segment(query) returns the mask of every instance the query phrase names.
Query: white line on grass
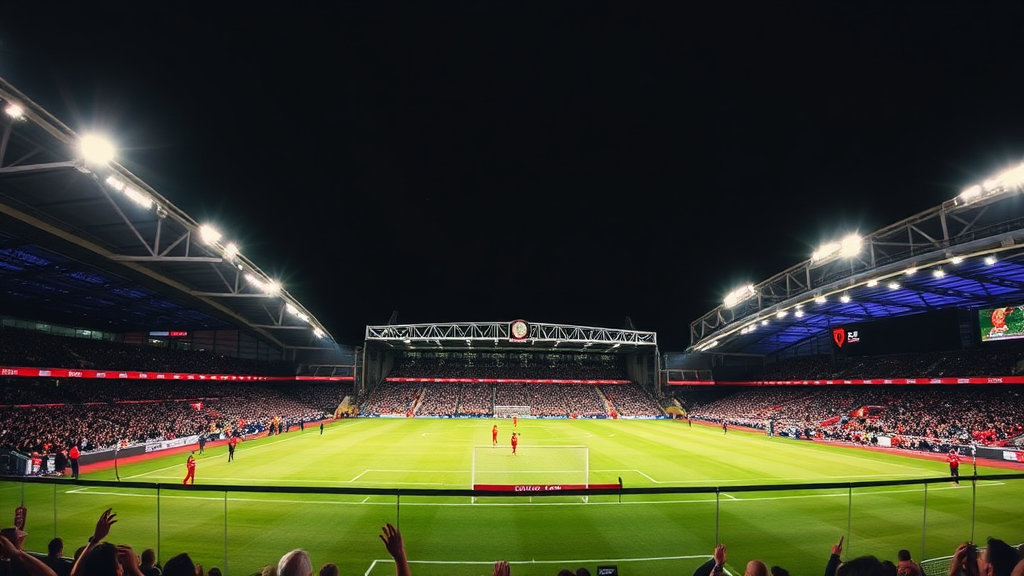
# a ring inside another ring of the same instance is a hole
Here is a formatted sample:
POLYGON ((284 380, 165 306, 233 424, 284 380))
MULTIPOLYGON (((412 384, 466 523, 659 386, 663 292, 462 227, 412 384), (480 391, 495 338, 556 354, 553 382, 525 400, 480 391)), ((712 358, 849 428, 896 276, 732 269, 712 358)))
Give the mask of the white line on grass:
MULTIPOLYGON (((169 466, 130 476, 125 477, 126 480, 143 477, 159 472, 163 472, 167 470, 176 469, 180 467, 180 463, 173 466, 169 466)), ((302 436, 297 434, 294 438, 292 437, 285 438, 247 448, 246 452, 249 452, 272 446, 278 443, 288 441, 302 436)), ((197 461, 205 461, 223 457, 223 454, 216 456, 208 456, 204 458, 197 458, 197 461)))

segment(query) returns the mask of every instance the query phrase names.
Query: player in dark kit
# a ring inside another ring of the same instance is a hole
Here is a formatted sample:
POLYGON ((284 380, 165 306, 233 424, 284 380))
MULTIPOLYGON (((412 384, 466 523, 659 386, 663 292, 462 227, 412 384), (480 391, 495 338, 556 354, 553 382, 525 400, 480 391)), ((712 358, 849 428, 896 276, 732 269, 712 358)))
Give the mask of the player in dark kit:
POLYGON ((184 485, 188 485, 190 482, 194 484, 195 473, 196 465, 196 461, 194 457, 196 451, 192 451, 188 457, 186 462, 187 472, 186 476, 183 482, 184 485))
POLYGON ((949 465, 950 475, 954 481, 955 485, 959 485, 959 467, 960 457, 952 448, 947 455, 947 461, 949 465))
POLYGON ((238 437, 232 436, 228 443, 229 452, 229 456, 228 461, 233 461, 235 452, 235 449, 238 442, 238 437))

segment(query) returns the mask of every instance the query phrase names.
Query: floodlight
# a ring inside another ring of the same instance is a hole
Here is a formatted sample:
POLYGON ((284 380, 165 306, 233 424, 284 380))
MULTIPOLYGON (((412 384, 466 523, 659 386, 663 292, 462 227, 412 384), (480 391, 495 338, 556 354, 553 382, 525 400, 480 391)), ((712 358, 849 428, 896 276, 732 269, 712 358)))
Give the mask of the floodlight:
POLYGON ((815 296, 814 301, 814 302, 818 304, 822 304, 827 302, 827 298, 823 295, 820 294, 815 296))
POLYGON ((843 303, 849 303, 851 299, 849 295, 848 294, 845 294, 841 295, 840 300, 843 303))
POLYGON ((84 135, 79 142, 79 148, 83 158, 88 163, 96 165, 103 165, 113 160, 115 153, 115 149, 112 143, 107 139, 94 135, 84 135))
POLYGON ((222 237, 221 233, 211 226, 205 224, 200 226, 199 233, 202 240, 207 244, 215 244, 222 237))
POLYGON ((781 310, 783 311, 779 311, 776 315, 776 317, 781 318, 787 317, 788 313, 786 310, 781 310))
POLYGON ((940 268, 936 268, 932 273, 932 275, 936 278, 941 278, 945 276, 945 272, 940 268))
POLYGON ((888 288, 895 290, 900 288, 900 284, 897 282, 893 281, 888 284, 888 288))
POLYGON ((24 110, 18 105, 13 103, 9 103, 5 108, 5 112, 11 117, 15 119, 22 118, 24 114, 24 110))
POLYGON ((879 281, 875 279, 871 279, 866 285, 868 287, 873 287, 877 286, 878 282, 879 281))
POLYGON ((319 328, 314 328, 313 332, 314 334, 318 339, 322 339, 325 335, 325 333, 319 328))
POLYGON ((963 261, 963 257, 959 256, 955 256, 951 258, 950 262, 955 265, 960 263, 963 261))
POLYGON ((984 263, 987 265, 992 265, 996 263, 996 258, 993 256, 989 255, 984 258, 984 263))
POLYGON ((812 253, 811 263, 816 265, 823 264, 833 259, 841 257, 846 258, 856 256, 861 250, 863 240, 858 234, 850 234, 840 240, 827 243, 823 245, 817 250, 812 253))
POLYGON ((753 284, 749 284, 736 289, 727 294, 723 301, 723 305, 727 308, 731 308, 736 305, 752 297, 756 294, 756 290, 753 284))
POLYGON ((1005 171, 997 177, 1006 187, 1014 187, 1024 185, 1024 163, 1021 166, 1005 171))
POLYGON ((965 203, 968 203, 979 198, 983 191, 982 187, 979 185, 975 185, 966 189, 960 193, 959 198, 961 200, 965 203))
POLYGON ((905 275, 910 276, 916 273, 918 268, 914 267, 909 267, 911 268, 907 268, 904 272, 905 275))
POLYGON ((761 323, 763 326, 767 326, 769 324, 769 320, 767 319, 765 319, 761 321, 761 323))
POLYGON ((229 261, 232 261, 238 256, 239 252, 237 245, 234 243, 228 243, 225 247, 224 254, 224 258, 229 261))
POLYGON ((796 309, 795 315, 798 319, 799 318, 803 317, 804 313, 804 311, 799 309, 797 311, 796 309))

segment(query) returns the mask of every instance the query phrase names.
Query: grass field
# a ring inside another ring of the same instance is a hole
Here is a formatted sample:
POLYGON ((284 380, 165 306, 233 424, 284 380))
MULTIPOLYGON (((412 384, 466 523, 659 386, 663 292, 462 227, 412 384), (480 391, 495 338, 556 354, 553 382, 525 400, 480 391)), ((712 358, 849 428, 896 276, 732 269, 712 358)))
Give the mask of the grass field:
MULTIPOLYGON (((717 540, 728 544, 728 571, 741 574, 747 561, 756 557, 787 568, 795 575, 820 575, 835 541, 845 536, 845 559, 869 553, 894 561, 899 548, 909 548, 917 559, 948 556, 960 542, 994 536, 1015 544, 1024 541, 1024 479, 970 481, 971 464, 964 464, 962 486, 951 485, 944 461, 783 438, 676 421, 572 420, 520 420, 520 456, 509 454, 510 420, 352 419, 328 425, 322 437, 316 428, 240 443, 233 463, 227 461, 227 446, 210 447, 198 460, 196 486, 215 485, 338 488, 463 489, 471 488, 474 446, 489 446, 491 425, 499 425, 499 458, 482 458, 478 465, 504 466, 511 483, 568 483, 581 476, 580 465, 566 452, 544 446, 588 446, 590 484, 622 482, 626 488, 722 487, 719 492, 636 494, 581 497, 487 497, 474 502, 468 497, 377 494, 334 494, 206 491, 181 487, 186 454, 179 453, 118 466, 120 481, 157 483, 153 488, 0 482, 0 510, 12 511, 22 500, 28 509, 26 548, 43 551, 52 535, 64 537, 67 555, 86 542, 101 511, 112 506, 118 517, 109 541, 158 550, 160 561, 184 550, 205 567, 220 566, 227 576, 247 576, 295 547, 309 550, 316 568, 327 561, 338 563, 342 575, 392 575, 395 569, 378 536, 386 521, 400 526, 415 575, 489 576, 493 561, 507 558, 515 576, 553 576, 560 569, 616 564, 620 574, 688 575, 707 558, 717 540), (788 490, 787 484, 935 479, 927 484, 788 490), (561 454, 562 469, 552 465, 550 454, 561 454)), ((116 480, 113 468, 82 475, 82 480, 116 480)), ((979 476, 1004 475, 1009 471, 978 465, 979 476)))

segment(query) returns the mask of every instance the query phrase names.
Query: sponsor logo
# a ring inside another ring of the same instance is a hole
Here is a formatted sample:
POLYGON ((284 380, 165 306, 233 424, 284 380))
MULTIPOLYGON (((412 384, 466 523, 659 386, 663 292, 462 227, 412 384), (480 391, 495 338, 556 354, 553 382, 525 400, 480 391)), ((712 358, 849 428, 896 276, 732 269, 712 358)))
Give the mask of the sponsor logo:
POLYGON ((13 376, 18 375, 18 371, 14 369, 6 368, 2 368, 4 369, 0 369, 0 375, 7 376, 13 376))
POLYGON ((79 371, 68 371, 68 377, 77 377, 79 378, 83 376, 83 372, 79 371))
POLYGON ((837 328, 832 331, 833 341, 836 343, 837 347, 841 348, 845 342, 846 334, 845 329, 841 328, 837 328))
POLYGON ((107 376, 105 372, 99 372, 96 374, 96 378, 106 378, 106 376, 107 376))
POLYGON ((988 378, 987 382, 990 383, 1003 383, 1003 379, 1001 378, 988 378))
POLYGON ((541 491, 544 489, 540 486, 533 485, 525 486, 517 485, 514 489, 515 492, 522 492, 541 491))
POLYGON ((39 372, 39 376, 42 377, 50 376, 51 375, 51 371, 47 370, 40 370, 39 372))

